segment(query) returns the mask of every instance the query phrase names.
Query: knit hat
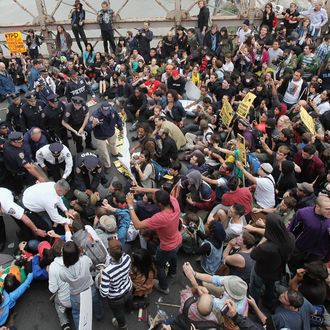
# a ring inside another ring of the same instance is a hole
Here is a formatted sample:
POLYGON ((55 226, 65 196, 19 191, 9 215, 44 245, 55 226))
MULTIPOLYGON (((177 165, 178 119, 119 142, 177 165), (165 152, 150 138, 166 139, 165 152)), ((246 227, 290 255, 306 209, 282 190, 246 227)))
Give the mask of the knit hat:
POLYGON ((226 291, 231 298, 238 301, 244 299, 242 298, 246 297, 247 291, 248 286, 244 280, 237 276, 224 276, 223 285, 226 291))
POLYGON ((101 226, 108 232, 111 233, 115 232, 117 229, 116 220, 114 216, 112 215, 103 215, 100 219, 99 221, 101 226))
POLYGON ((264 163, 260 165, 261 169, 267 174, 271 174, 273 172, 273 168, 271 164, 267 163, 264 163))
POLYGON ((74 191, 74 196, 77 198, 78 202, 79 202, 83 204, 88 204, 89 202, 89 196, 84 192, 80 191, 76 189, 74 191))

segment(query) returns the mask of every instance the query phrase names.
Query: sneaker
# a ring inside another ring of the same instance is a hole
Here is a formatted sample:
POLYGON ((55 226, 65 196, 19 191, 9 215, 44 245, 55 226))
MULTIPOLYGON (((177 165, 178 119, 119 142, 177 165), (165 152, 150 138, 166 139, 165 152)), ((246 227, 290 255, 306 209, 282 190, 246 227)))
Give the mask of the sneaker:
POLYGON ((62 330, 71 330, 71 328, 69 323, 62 325, 62 330))
POLYGON ((159 282, 158 280, 154 280, 153 286, 155 286, 153 287, 157 289, 156 290, 164 294, 168 295, 170 291, 169 288, 165 289, 163 289, 159 286, 159 282))
POLYGON ((116 318, 112 318, 112 323, 114 327, 121 329, 128 329, 127 325, 123 326, 124 327, 119 327, 118 322, 116 318))

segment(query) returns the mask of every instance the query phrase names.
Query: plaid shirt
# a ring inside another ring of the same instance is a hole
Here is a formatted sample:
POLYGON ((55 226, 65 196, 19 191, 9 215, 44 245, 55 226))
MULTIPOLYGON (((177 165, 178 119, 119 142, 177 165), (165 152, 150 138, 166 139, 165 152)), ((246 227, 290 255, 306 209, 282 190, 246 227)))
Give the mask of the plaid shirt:
POLYGON ((315 55, 318 57, 321 62, 324 62, 327 56, 330 52, 330 45, 325 42, 324 42, 318 46, 315 51, 315 55))

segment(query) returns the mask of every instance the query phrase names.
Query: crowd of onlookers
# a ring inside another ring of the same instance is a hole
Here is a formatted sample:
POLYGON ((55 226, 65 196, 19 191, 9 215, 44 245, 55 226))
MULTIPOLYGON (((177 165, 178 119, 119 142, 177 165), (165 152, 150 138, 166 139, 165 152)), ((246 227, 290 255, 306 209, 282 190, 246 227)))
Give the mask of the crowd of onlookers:
POLYGON ((255 27, 246 18, 233 37, 226 28, 210 23, 210 14, 206 1, 198 1, 199 10, 197 28, 176 27, 175 32, 168 32, 155 47, 150 23, 146 21, 141 29, 115 40, 113 22, 115 14, 107 0, 97 15, 105 53, 95 52, 84 31, 85 11, 81 2, 76 1, 70 15, 73 37, 60 24, 57 29, 54 52, 47 60, 38 52, 44 39, 31 29, 26 39, 28 54, 6 57, 0 51, 0 98, 8 103, 6 118, 0 124, 0 250, 4 251, 7 241, 5 222, 16 221, 19 242, 14 260, 0 270, 0 329, 14 329, 11 309, 34 280, 47 281, 62 329, 80 328, 80 305, 88 294, 92 301, 94 319, 101 320, 106 309, 110 307, 113 327, 127 329, 127 311, 147 309, 153 289, 164 295, 175 295, 172 278, 179 277, 178 254, 184 259, 183 272, 189 285, 180 292, 181 309, 176 317, 155 322, 152 329, 329 329, 330 243, 330 40, 327 12, 319 2, 302 12, 294 2, 278 18, 271 3, 265 4, 261 26, 255 27), (126 129, 132 133, 129 153, 124 142, 127 137, 126 129), (74 41, 80 50, 80 54, 71 51, 74 41), (246 108, 246 101, 250 97, 251 105, 246 108))

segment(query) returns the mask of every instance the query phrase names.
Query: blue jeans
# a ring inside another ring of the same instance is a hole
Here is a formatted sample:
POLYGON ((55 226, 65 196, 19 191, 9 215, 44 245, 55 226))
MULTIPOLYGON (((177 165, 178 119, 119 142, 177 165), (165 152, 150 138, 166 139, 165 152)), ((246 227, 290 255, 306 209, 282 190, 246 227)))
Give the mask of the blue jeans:
POLYGON ((166 277, 165 266, 168 261, 170 266, 168 272, 168 273, 173 275, 176 274, 177 270, 177 253, 180 247, 180 245, 175 249, 170 251, 166 251, 162 250, 159 248, 157 249, 155 258, 158 277, 159 283, 160 288, 166 290, 168 287, 168 285, 166 277))
MULTIPOLYGON (((104 311, 102 302, 99 295, 98 291, 94 285, 91 288, 92 292, 92 296, 93 312, 94 315, 97 320, 101 320, 102 319, 104 315, 104 311)), ((80 306, 80 294, 76 295, 71 295, 70 298, 72 309, 72 315, 76 329, 79 329, 80 306)))
POLYGON ((20 93, 22 90, 25 94, 26 92, 27 94, 28 88, 26 84, 23 84, 15 86, 15 93, 20 93))

